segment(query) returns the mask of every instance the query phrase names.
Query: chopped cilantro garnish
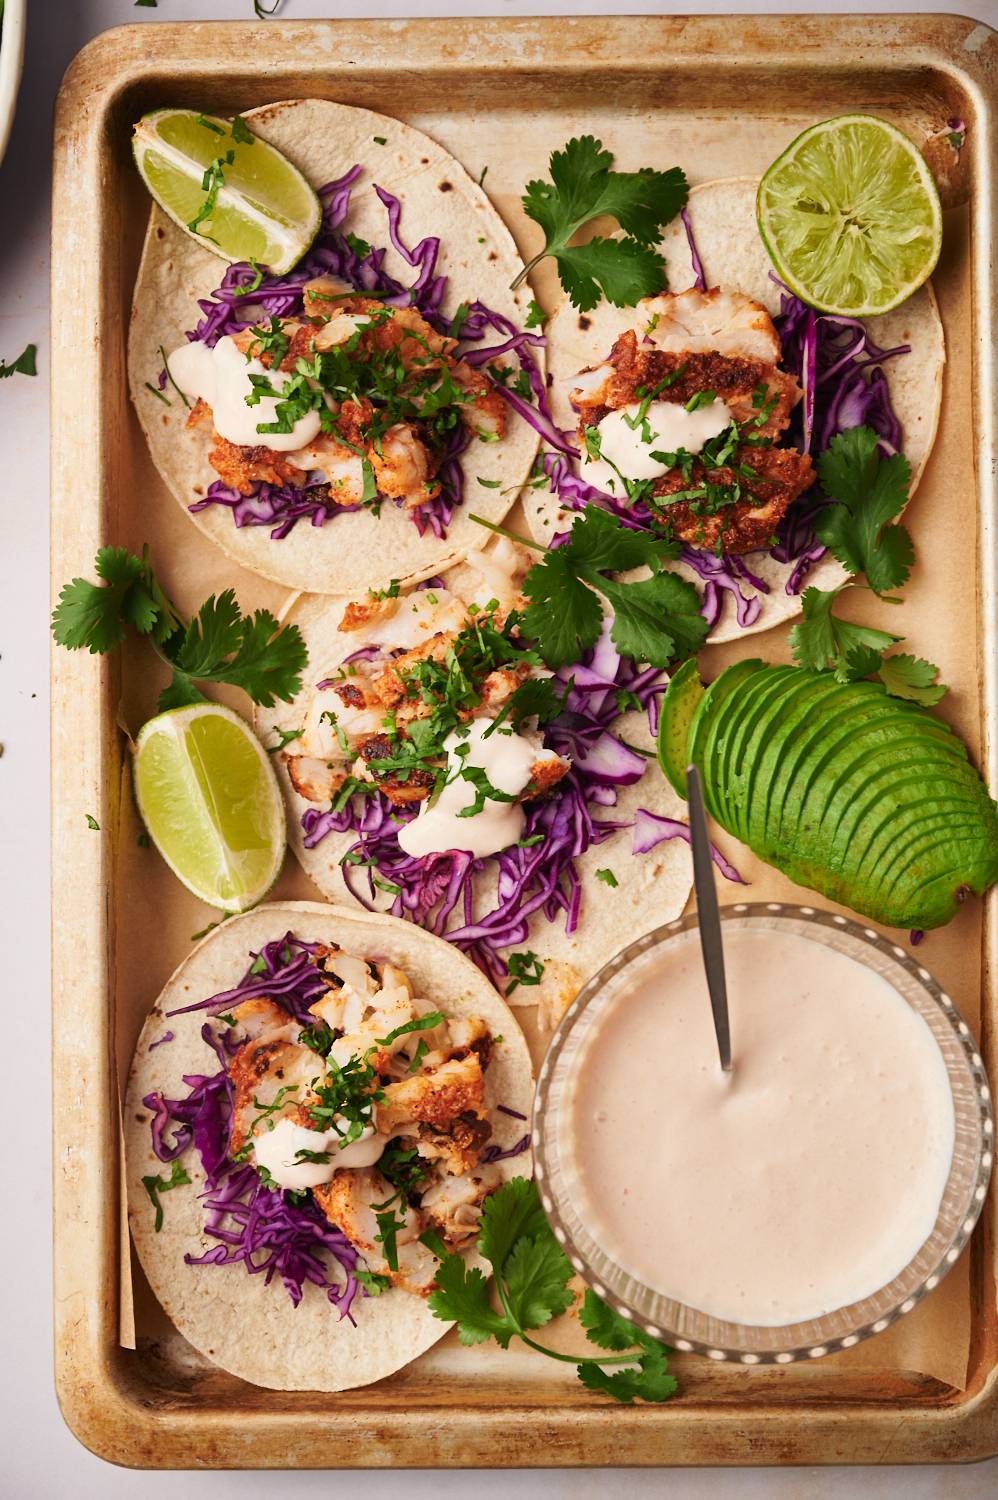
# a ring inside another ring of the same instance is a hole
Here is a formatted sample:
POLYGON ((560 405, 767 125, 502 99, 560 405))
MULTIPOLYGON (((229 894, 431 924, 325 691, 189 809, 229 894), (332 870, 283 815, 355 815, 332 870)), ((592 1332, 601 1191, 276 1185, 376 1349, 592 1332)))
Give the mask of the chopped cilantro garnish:
POLYGON ((510 980, 505 992, 507 998, 521 985, 528 987, 538 985, 543 977, 545 965, 531 950, 511 954, 508 960, 508 969, 510 980))
POLYGON ((154 1231, 158 1233, 162 1228, 164 1216, 160 1195, 182 1185, 188 1185, 192 1180, 181 1165, 179 1159, 174 1159, 169 1178, 151 1175, 142 1177, 142 1183, 155 1209, 154 1231))

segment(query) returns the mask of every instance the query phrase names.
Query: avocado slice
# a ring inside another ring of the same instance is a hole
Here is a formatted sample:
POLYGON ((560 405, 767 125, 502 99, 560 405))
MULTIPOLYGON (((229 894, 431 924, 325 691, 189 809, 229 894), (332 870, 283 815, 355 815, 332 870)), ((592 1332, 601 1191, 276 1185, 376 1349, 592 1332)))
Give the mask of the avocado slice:
MULTIPOLYGON (((756 675, 751 680, 740 683, 736 694, 730 696, 719 705, 715 718, 713 735, 705 751, 719 794, 719 800, 738 837, 745 838, 749 801, 744 748, 772 704, 785 705, 796 684, 786 685, 785 675, 791 668, 776 668, 756 675)), ((755 763, 750 758, 746 766, 750 771, 755 763)))
POLYGON ((741 683, 750 679, 758 672, 768 672, 767 665, 757 658, 730 665, 709 685, 696 708, 690 724, 688 746, 688 763, 696 764, 701 770, 707 811, 723 823, 723 819, 712 804, 712 790, 716 784, 708 769, 706 746, 712 730, 714 716, 720 703, 731 693, 735 693, 741 683))
POLYGON ((659 765, 675 791, 685 799, 686 794, 685 773, 688 763, 688 747, 690 726, 695 710, 704 696, 704 689, 699 677, 696 659, 690 658, 682 664, 670 679, 660 706, 658 731, 656 740, 659 765))
POLYGON ((743 731, 732 737, 732 757, 727 772, 739 801, 737 821, 740 837, 750 841, 755 827, 761 837, 766 826, 763 811, 768 804, 770 790, 781 760, 794 736, 809 719, 817 701, 827 694, 827 684, 814 674, 798 674, 794 668, 786 668, 780 677, 773 673, 770 692, 764 696, 757 694, 746 712, 743 731))
MULTIPOLYGON (((902 749, 887 748, 865 766, 866 775, 855 795, 848 801, 836 829, 836 842, 830 853, 830 863, 836 867, 847 849, 858 867, 867 869, 879 834, 886 826, 892 837, 896 837, 894 799, 906 792, 910 784, 923 790, 928 766, 916 745, 902 749)), ((941 794, 944 787, 964 787, 964 778, 956 761, 938 761, 933 771, 941 794)))
POLYGON ((826 739, 842 708, 842 695, 848 700, 848 688, 824 675, 804 673, 802 678, 811 680, 795 698, 777 724, 766 726, 768 733, 759 750, 758 788, 753 788, 753 801, 749 826, 749 838, 765 839, 768 827, 778 828, 782 822, 787 791, 794 784, 800 770, 826 739))
MULTIPOLYGON (((811 796, 814 791, 825 809, 840 785, 847 779, 856 765, 883 745, 896 745, 907 722, 907 714, 895 711, 894 701, 872 683, 845 684, 846 694, 837 700, 838 710, 828 719, 822 736, 814 741, 810 752, 798 763, 779 815, 780 838, 793 840, 806 817, 814 818, 811 796), (873 693, 855 693, 855 689, 874 688, 873 693)), ((940 721, 931 719, 919 729, 926 742, 952 755, 952 737, 940 721)))
MULTIPOLYGON (((817 749, 798 767, 798 802, 795 820, 784 819, 781 833, 789 838, 803 822, 812 822, 831 831, 844 822, 849 829, 866 807, 869 786, 879 765, 895 763, 899 777, 903 766, 913 762, 936 768, 939 775, 960 768, 964 761, 945 740, 919 734, 916 728, 895 720, 887 708, 866 723, 865 729, 850 734, 848 721, 837 742, 821 754, 817 749)), ((875 791, 880 802, 891 792, 889 780, 875 791)))

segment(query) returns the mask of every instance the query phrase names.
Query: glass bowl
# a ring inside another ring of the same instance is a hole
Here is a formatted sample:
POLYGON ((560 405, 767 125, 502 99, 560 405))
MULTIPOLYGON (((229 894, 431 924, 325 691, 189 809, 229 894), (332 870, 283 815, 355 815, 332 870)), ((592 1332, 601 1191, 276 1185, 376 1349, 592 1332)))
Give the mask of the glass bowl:
POLYGON ((718 1318, 652 1290, 618 1265, 594 1239, 576 1209, 572 1193, 572 1169, 559 1148, 559 1116, 581 1047, 607 1004, 626 982, 632 963, 696 928, 695 914, 656 929, 623 950, 586 984, 559 1024, 539 1072, 532 1123, 532 1139, 539 1192, 555 1234, 581 1277, 612 1307, 676 1349, 748 1365, 789 1363, 846 1349, 883 1330, 912 1309, 938 1284, 959 1256, 976 1223, 987 1192, 994 1151, 994 1126, 988 1081, 975 1041, 952 1001, 915 957, 873 930, 841 916, 809 907, 771 903, 741 903, 721 908, 721 919, 727 926, 791 933, 857 960, 885 979, 928 1024, 944 1060, 955 1112, 954 1154, 933 1232, 902 1272, 874 1294, 814 1319, 776 1327, 742 1324, 718 1318))

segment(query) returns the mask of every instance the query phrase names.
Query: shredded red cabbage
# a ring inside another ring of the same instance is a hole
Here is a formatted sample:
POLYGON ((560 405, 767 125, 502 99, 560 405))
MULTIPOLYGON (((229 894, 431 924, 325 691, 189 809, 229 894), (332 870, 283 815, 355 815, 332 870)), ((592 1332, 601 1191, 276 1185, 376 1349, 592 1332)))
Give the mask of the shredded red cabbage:
POLYGON ((493 1144, 484 1148, 480 1156, 480 1161, 484 1164, 489 1164, 520 1155, 529 1149, 530 1143, 530 1135, 525 1135, 511 1147, 504 1150, 497 1144, 493 1144))
MULTIPOLYGON (((217 1243, 200 1256, 184 1255, 187 1265, 227 1265, 241 1263, 249 1274, 263 1274, 266 1285, 278 1276, 295 1306, 300 1303, 306 1281, 321 1287, 342 1316, 350 1318, 355 1295, 365 1292, 354 1275, 359 1255, 350 1241, 321 1214, 309 1195, 298 1203, 289 1192, 267 1188, 252 1165, 234 1163, 229 1156, 233 1100, 226 1065, 239 1044, 227 1027, 219 1031, 207 1020, 200 1035, 219 1060, 217 1073, 183 1076, 188 1092, 182 1099, 167 1099, 153 1092, 142 1101, 152 1113, 151 1128, 153 1150, 160 1161, 169 1162, 193 1145, 199 1155, 207 1184, 201 1198, 206 1214, 203 1233, 217 1243)), ((311 1022, 309 1006, 328 986, 310 958, 317 945, 301 941, 290 932, 251 956, 251 965, 237 987, 170 1012, 174 1015, 202 1009, 216 1016, 245 1000, 265 994, 299 1022, 311 1022)))
MULTIPOLYGON (((662 816, 641 808, 635 812, 632 852, 636 854, 648 853, 664 841, 679 838, 690 845, 691 837, 688 825, 679 820, 662 816)), ((713 861, 725 878, 734 883, 747 884, 735 868, 712 843, 711 852, 713 861)))
MULTIPOLYGON (((395 250, 418 274, 408 287, 389 275, 384 266, 385 249, 372 247, 343 230, 352 189, 363 169, 357 164, 342 177, 318 189, 323 205, 322 227, 313 246, 299 266, 282 277, 264 276, 257 287, 255 270, 245 262, 229 266, 217 290, 197 303, 203 316, 187 337, 213 346, 221 336, 237 333, 258 323, 261 317, 294 317, 302 312, 304 282, 326 273, 340 278, 362 294, 376 294, 389 306, 414 306, 438 332, 450 336, 453 324, 442 313, 448 278, 435 270, 441 244, 437 237, 426 237, 411 251, 400 237, 401 202, 377 184, 374 190, 387 212, 387 234, 395 250)), ((362 507, 328 503, 328 487, 320 480, 303 478, 301 484, 277 485, 259 482, 247 496, 217 480, 208 487, 204 497, 189 507, 194 514, 216 504, 229 509, 236 527, 269 526, 272 541, 284 539, 299 522, 307 519, 315 527, 362 507)), ((478 301, 471 303, 458 331, 462 357, 478 368, 513 352, 528 377, 537 408, 500 382, 494 382, 511 406, 548 440, 557 442, 560 436, 548 414, 544 382, 531 350, 546 343, 544 336, 520 330, 508 319, 478 301), (482 344, 490 330, 503 336, 500 343, 482 344)), ((428 531, 442 540, 464 495, 460 458, 472 436, 461 422, 451 432, 438 471, 440 495, 406 511, 421 535, 428 531)))
POLYGON ((619 788, 638 782, 647 761, 613 734, 611 727, 619 714, 617 693, 633 693, 654 727, 665 676, 653 668, 640 669, 621 657, 606 631, 580 664, 558 674, 568 690, 562 713, 544 728, 546 745, 573 760, 572 769, 546 799, 529 804, 521 843, 484 859, 456 850, 415 858, 399 849, 398 828, 417 814, 416 808, 396 809, 380 794, 354 799, 338 812, 307 808, 301 819, 306 847, 313 848, 332 832, 357 835, 342 863, 345 883, 358 901, 374 910, 379 881, 398 888, 389 911, 421 925, 465 950, 498 988, 509 970, 502 951, 526 942, 530 916, 539 911, 552 923, 562 917, 568 935, 577 928, 583 896, 575 861, 587 850, 630 824, 594 815, 599 809, 615 807, 619 788), (484 877, 497 880, 495 906, 476 918, 476 899, 484 877))
POLYGON ((164 1044, 171 1042, 174 1038, 174 1033, 171 1031, 167 1031, 155 1041, 150 1044, 147 1050, 151 1051, 164 1044))

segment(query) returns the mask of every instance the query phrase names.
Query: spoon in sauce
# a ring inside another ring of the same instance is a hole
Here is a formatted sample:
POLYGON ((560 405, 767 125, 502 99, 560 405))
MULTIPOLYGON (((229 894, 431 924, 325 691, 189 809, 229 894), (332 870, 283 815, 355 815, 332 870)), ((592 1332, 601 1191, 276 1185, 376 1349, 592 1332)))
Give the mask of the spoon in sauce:
POLYGON ((690 764, 685 774, 697 907, 697 915, 703 964, 708 986, 721 1067, 724 1072, 732 1071, 730 1033, 722 936, 713 870, 712 854, 698 769, 690 764))

